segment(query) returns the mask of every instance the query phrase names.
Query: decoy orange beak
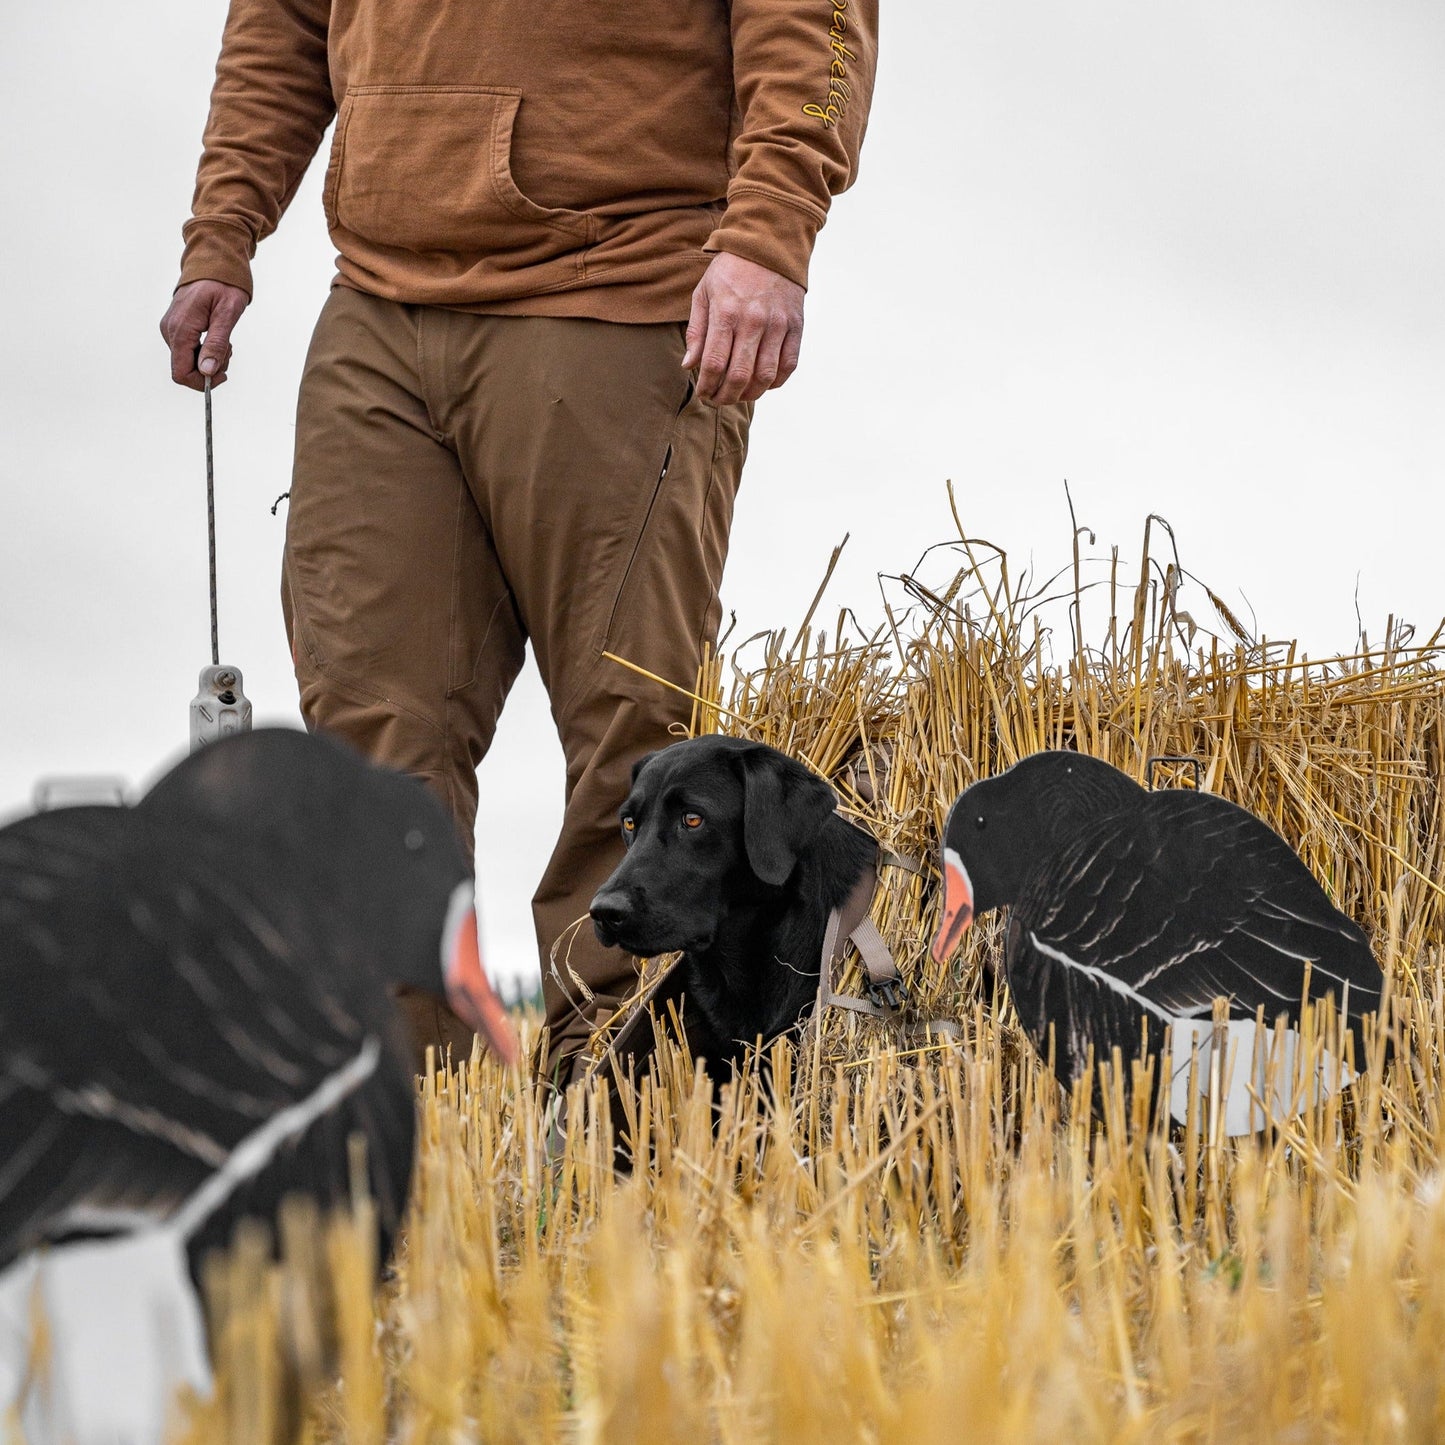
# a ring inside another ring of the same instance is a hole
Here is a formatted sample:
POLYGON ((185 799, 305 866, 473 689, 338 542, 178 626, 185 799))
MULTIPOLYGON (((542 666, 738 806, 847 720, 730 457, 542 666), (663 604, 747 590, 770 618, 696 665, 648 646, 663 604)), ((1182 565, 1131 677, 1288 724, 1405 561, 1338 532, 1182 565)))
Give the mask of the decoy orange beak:
POLYGON ((943 855, 944 901, 942 918, 932 946, 932 959, 942 965, 953 952, 973 919, 973 892, 971 881, 960 857, 954 850, 945 848, 943 855))
POLYGON ((510 1066, 517 1062, 519 1051, 516 1036, 506 1012, 486 976, 481 962, 475 907, 468 905, 451 932, 445 963, 445 983, 448 1002, 454 1013, 478 1033, 482 1034, 501 1061, 510 1066))

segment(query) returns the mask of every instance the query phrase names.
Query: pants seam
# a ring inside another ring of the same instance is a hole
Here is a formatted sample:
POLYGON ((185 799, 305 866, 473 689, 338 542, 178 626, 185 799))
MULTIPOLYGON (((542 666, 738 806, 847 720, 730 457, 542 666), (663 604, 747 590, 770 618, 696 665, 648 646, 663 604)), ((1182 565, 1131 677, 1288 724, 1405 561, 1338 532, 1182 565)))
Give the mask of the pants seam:
MULTIPOLYGON (((462 509, 466 498, 470 495, 465 478, 459 474, 457 478, 457 498, 454 515, 453 547, 446 655, 444 660, 446 684, 443 689, 442 706, 442 754, 450 763, 452 759, 453 707, 450 673, 456 646, 457 620, 461 582, 460 552, 461 546, 462 509)), ((447 775, 447 806, 456 817, 454 783, 455 767, 449 765, 447 775)))
POLYGON ((318 676, 324 678, 329 687, 339 692, 350 694, 353 701, 365 704, 378 704, 385 708, 390 708, 420 724, 445 739, 446 735, 445 725, 408 706, 367 687, 345 673, 339 674, 328 665, 317 662, 313 665, 318 676))
POLYGON ((498 598, 487 621, 486 628, 473 656, 470 660, 469 672, 466 679, 454 685, 448 684, 445 697, 449 700, 469 690, 476 682, 480 658, 486 650, 498 615, 504 606, 510 605, 513 599, 509 595, 505 594, 498 598))
POLYGON ((440 442, 444 435, 433 407, 427 367, 429 363, 429 356, 424 337, 426 308, 418 307, 415 320, 418 391, 434 437, 440 442))
MULTIPOLYGON (((710 578, 710 595, 706 606, 703 611, 700 627, 695 637, 695 650, 701 662, 704 643, 708 640, 708 633, 715 630, 709 628, 709 618, 720 598, 720 577, 715 585, 710 578)), ((718 460, 716 439, 709 465, 709 475, 702 502, 699 519, 699 534, 707 527, 711 499, 717 484, 718 460)), ((716 426, 719 434, 721 429, 720 414, 716 426)))

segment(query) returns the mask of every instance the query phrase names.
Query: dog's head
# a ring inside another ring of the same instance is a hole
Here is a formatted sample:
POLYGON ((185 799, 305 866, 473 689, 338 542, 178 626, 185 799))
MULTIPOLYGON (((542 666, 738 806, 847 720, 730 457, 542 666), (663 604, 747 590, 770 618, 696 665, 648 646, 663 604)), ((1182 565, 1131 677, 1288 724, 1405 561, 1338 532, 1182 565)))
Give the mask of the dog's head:
POLYGON ((833 812, 837 798, 828 784, 774 748, 737 739, 710 736, 678 743, 641 759, 633 769, 632 788, 619 813, 627 855, 592 901, 591 914, 599 941, 645 957, 677 950, 696 952, 708 949, 730 911, 776 900, 803 854, 833 812))

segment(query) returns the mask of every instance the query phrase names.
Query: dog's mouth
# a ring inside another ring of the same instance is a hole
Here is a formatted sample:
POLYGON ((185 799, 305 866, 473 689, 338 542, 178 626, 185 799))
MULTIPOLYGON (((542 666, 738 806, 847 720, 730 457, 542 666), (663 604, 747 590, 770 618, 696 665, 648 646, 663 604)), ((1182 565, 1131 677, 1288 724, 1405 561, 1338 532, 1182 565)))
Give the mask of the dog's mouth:
POLYGON ((713 941, 711 934, 678 932, 661 930, 648 926, 646 922, 633 919, 618 921, 594 917, 592 921, 596 938, 603 947, 616 947, 639 958, 652 958, 663 954, 677 952, 693 953, 705 951, 713 941))

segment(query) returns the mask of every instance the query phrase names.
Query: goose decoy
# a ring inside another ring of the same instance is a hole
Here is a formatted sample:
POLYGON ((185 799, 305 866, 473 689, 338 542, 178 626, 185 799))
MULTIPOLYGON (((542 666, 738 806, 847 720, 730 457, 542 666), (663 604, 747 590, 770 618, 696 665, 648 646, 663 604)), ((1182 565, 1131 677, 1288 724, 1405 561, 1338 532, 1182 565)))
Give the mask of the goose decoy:
POLYGON ((418 782, 370 765, 341 745, 288 729, 269 729, 222 740, 182 761, 133 808, 75 808, 37 815, 0 830, 0 1416, 13 1405, 43 1438, 158 1440, 166 1402, 180 1381, 207 1388, 206 1355, 192 1283, 208 1250, 227 1244, 242 1215, 272 1220, 284 1195, 301 1190, 327 1209, 350 1199, 350 1139, 362 1136, 385 1259, 405 1208, 413 1162, 415 1092, 411 1042, 389 991, 396 984, 441 994, 508 1062, 515 1060, 514 1036, 479 964, 472 873, 448 815, 418 782), (29 1388, 25 1353, 36 1290, 52 1318, 52 1379, 45 1389, 29 1388))
POLYGON ((1383 977, 1361 928, 1336 909, 1288 844, 1249 812, 1217 796, 1189 790, 1147 791, 1108 763, 1073 752, 1045 750, 963 791, 948 814, 942 841, 943 914, 931 951, 936 962, 946 961, 975 915, 1009 906, 1003 970, 1019 1017, 1035 1048, 1047 1056, 1052 1035, 1055 1071, 1066 1089, 1083 1074, 1090 1054, 1101 1063, 1120 1050, 1128 1089, 1129 1062, 1171 1041, 1172 1077, 1155 1085, 1174 1118, 1183 1122, 1189 1106, 1191 1055, 1197 1056, 1196 1089, 1215 1076, 1225 1134, 1244 1134, 1288 1113, 1291 1102, 1341 1088, 1351 1077, 1343 1061, 1325 1056, 1313 1081, 1294 1092, 1302 999, 1330 995, 1363 1063, 1359 1019, 1380 1008, 1383 977), (1227 999, 1228 1023, 1216 1040, 1214 1003, 1227 999), (1276 1048, 1274 1025, 1284 1015, 1283 1047, 1276 1048), (1256 1018, 1262 1006, 1265 1028, 1257 1038, 1256 1018))

